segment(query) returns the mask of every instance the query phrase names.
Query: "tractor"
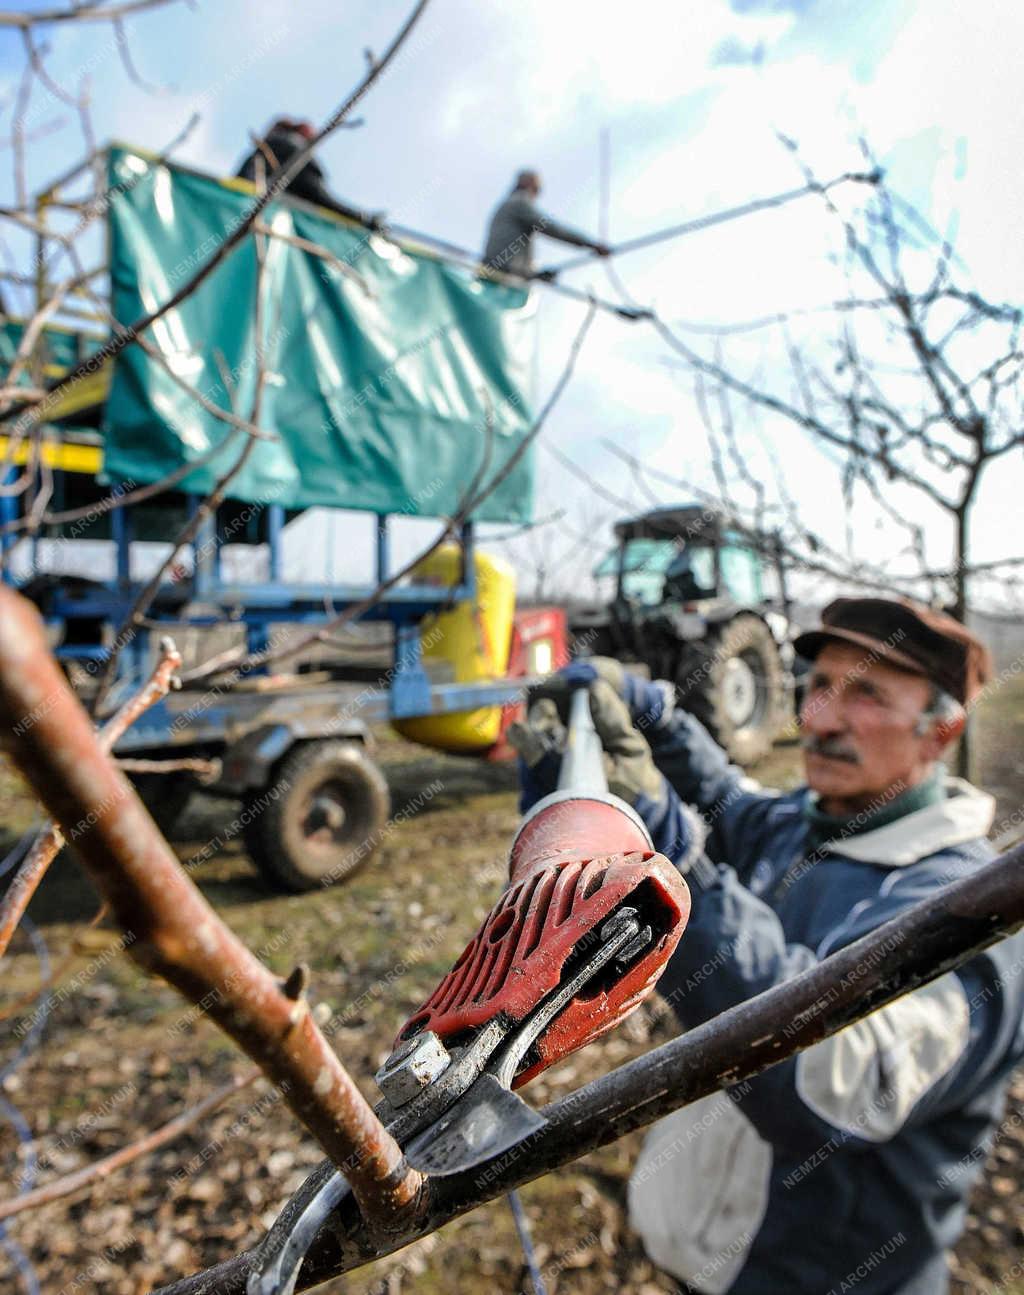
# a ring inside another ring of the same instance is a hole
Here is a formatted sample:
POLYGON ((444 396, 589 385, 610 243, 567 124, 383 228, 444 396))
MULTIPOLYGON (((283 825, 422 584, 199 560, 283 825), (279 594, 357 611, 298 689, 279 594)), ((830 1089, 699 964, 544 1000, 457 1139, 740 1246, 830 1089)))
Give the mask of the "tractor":
POLYGON ((747 765, 767 753, 792 712, 792 650, 788 596, 780 552, 731 522, 719 511, 696 505, 660 508, 615 524, 616 546, 594 569, 595 579, 616 581, 611 602, 572 609, 570 616, 571 631, 590 653, 609 655, 675 684, 677 703, 697 716, 736 762, 747 765), (776 596, 766 597, 767 575, 776 586, 776 596))

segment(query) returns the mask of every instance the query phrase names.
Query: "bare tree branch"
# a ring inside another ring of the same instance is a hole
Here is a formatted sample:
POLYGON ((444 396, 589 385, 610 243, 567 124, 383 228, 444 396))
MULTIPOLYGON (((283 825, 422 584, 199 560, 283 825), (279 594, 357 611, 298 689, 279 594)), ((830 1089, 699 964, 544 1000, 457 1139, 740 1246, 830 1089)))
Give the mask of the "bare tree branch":
POLYGON ((155 1130, 112 1153, 82 1168, 23 1194, 0 1201, 0 1222, 23 1212, 68 1197, 173 1141, 196 1126, 226 1101, 261 1077, 261 1070, 255 1069, 233 1079, 155 1130))
POLYGON ((173 87, 156 85, 145 80, 138 71, 132 55, 123 18, 120 14, 112 18, 112 24, 121 61, 126 73, 131 81, 145 92, 154 96, 162 96, 172 92, 173 87))
POLYGON ((98 4, 79 4, 66 9, 53 9, 38 11, 0 11, 0 26, 27 28, 54 23, 81 21, 106 21, 164 6, 175 0, 121 0, 123 1, 100 8, 98 4))

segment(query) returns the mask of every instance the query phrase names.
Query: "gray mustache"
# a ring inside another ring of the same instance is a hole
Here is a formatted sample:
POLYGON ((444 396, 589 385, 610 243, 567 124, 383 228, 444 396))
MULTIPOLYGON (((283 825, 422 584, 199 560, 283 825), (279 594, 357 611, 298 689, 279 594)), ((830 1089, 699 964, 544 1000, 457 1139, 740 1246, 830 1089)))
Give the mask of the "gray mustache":
POLYGON ((802 739, 801 745, 804 751, 813 754, 854 764, 860 764, 860 758, 856 752, 847 746, 838 738, 808 736, 802 739))

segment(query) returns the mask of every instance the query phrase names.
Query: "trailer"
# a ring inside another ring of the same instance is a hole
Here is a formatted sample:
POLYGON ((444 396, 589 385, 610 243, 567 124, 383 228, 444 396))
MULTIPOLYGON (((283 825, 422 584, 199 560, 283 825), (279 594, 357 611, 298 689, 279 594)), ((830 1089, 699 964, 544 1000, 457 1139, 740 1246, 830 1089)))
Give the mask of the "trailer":
MULTIPOLYGON (((242 802, 237 828, 265 877, 278 888, 307 889, 344 879, 368 861, 388 828, 388 786, 374 758, 373 726, 386 722, 427 745, 495 759, 529 680, 566 660, 566 618, 556 609, 515 610, 512 573, 475 544, 478 522, 527 520, 533 479, 529 454, 460 528, 456 539, 363 609, 370 593, 392 579, 392 516, 450 515, 485 459, 512 456, 529 428, 524 340, 533 315, 528 291, 393 235, 367 231, 299 199, 278 198, 261 215, 262 259, 245 242, 195 294, 162 318, 161 356, 134 347, 105 359, 103 332, 74 313, 108 286, 109 316, 124 324, 167 298, 251 202, 252 185, 203 175, 124 145, 113 145, 36 200, 40 223, 51 210, 104 212, 106 257, 84 299, 77 289, 71 320, 41 330, 22 380, 38 386, 92 355, 97 361, 53 404, 41 436, 0 438, 0 574, 32 598, 44 616, 55 654, 78 691, 89 700, 116 646, 118 675, 103 705, 109 711, 146 678, 162 636, 175 637, 193 670, 215 656, 224 666, 152 707, 123 737, 114 751, 159 819, 174 822, 195 785, 242 802), (373 584, 298 583, 284 578, 285 529, 311 507, 352 510, 373 515, 373 584), (238 430, 197 403, 176 377, 226 412, 243 405, 254 381, 254 354, 268 379, 258 444, 215 512, 204 520, 136 626, 130 618, 143 583, 138 552, 147 541, 168 541, 198 509, 223 470, 238 430), (382 626, 387 657, 368 662, 327 648, 278 670, 274 648, 358 606, 358 626, 382 626), (53 570, 48 556, 86 538, 106 541, 114 556, 112 573, 53 570), (260 579, 239 580, 221 561, 227 545, 245 545, 265 559, 260 579), (19 541, 26 512, 45 486, 47 507, 27 546, 19 541), (101 173, 105 191, 75 198, 73 186, 101 173), (121 507, 145 485, 171 481, 156 494, 121 507)), ((25 336, 23 321, 0 324, 0 361, 9 369, 25 336)), ((53 292, 40 268, 37 300, 53 292)), ((47 265, 46 240, 41 237, 36 266, 47 265)))

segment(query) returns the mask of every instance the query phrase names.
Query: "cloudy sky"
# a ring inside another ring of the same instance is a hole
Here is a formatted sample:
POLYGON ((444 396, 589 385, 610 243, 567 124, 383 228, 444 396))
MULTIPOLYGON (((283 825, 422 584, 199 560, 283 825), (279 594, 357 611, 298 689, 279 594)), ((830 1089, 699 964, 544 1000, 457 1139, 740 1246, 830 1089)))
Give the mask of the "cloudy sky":
MULTIPOLYGON (((822 178, 862 165, 855 138, 866 134, 895 187, 942 231, 955 219, 963 277, 997 299, 1019 301, 1024 292, 1024 258, 1020 239, 1022 110, 1019 67, 1024 11, 1012 0, 735 0, 486 0, 434 0, 405 53, 362 104, 363 129, 336 134, 323 148, 322 159, 338 194, 462 245, 480 246, 489 212, 521 165, 537 166, 546 178, 542 204, 560 218, 596 232, 600 209, 599 138, 607 130, 611 157, 610 237, 614 242, 801 183, 799 173, 774 132, 789 134, 822 178)), ((199 168, 231 172, 249 134, 280 111, 322 120, 363 73, 365 48, 381 51, 408 9, 394 0, 202 0, 140 15, 127 25, 135 61, 145 79, 171 88, 150 96, 127 80, 106 24, 49 30, 52 72, 65 85, 90 77, 97 135, 160 149, 195 110, 203 116, 179 156, 199 168)), ((659 471, 713 486, 707 448, 688 382, 649 328, 601 317, 586 344, 577 375, 544 435, 612 494, 602 499, 540 447, 537 454, 539 516, 564 507, 563 520, 506 548, 528 568, 542 560, 577 585, 605 543, 621 497, 640 509, 650 501, 604 442, 625 446, 659 471)), ((835 230, 814 200, 622 258, 617 267, 633 295, 673 322, 731 324, 784 309, 820 306, 838 293, 835 230)), ((809 527, 841 543, 844 527, 836 466, 790 428, 743 422, 738 435, 756 470, 767 472, 770 448, 809 527)), ((979 559, 1007 553, 1006 516, 1017 507, 1024 476, 1019 461, 988 474, 974 528, 979 559)), ((29 122, 68 121, 34 147, 30 184, 39 184, 83 154, 81 137, 66 107, 38 89, 29 122)), ((581 309, 542 290, 538 321, 537 396, 543 397, 560 370, 581 309)), ((872 559, 892 553, 893 535, 864 508, 854 520, 859 544, 872 559)), ((309 575, 355 574, 351 528, 334 526, 334 555, 309 575)), ((19 43, 8 33, 0 45, 7 122, 22 60, 19 43)), ((319 524, 292 539, 293 571, 308 570, 311 550, 326 549, 332 533, 319 524)), ((775 362, 756 336, 741 335, 726 351, 746 371, 775 362)), ((935 561, 948 557, 949 530, 909 495, 899 505, 928 523, 935 561)), ((587 267, 566 280, 611 295, 601 269, 587 267)), ((0 201, 10 199, 9 148, 0 160, 0 201)), ((668 503, 682 492, 653 478, 648 489, 668 503)), ((402 546, 423 538, 426 523, 407 523, 402 546)), ((572 249, 540 246, 541 261, 555 262, 572 249)))

